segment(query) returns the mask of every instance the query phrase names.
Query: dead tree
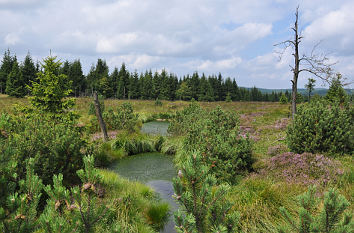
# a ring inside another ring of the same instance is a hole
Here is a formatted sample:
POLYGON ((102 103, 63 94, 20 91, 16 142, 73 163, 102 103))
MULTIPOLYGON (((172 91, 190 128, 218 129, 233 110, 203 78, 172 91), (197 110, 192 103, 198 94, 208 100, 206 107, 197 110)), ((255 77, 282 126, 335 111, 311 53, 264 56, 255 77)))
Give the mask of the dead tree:
POLYGON ((94 94, 94 103, 96 112, 96 116, 99 122, 100 127, 104 137, 104 141, 108 141, 109 139, 107 132, 105 123, 102 117, 102 115, 100 105, 98 98, 97 92, 96 91, 92 94, 94 94))
POLYGON ((335 63, 329 64, 327 55, 323 54, 316 54, 315 51, 319 44, 319 43, 314 46, 310 55, 303 54, 300 58, 299 48, 299 44, 303 38, 298 28, 298 11, 299 7, 297 7, 295 14, 295 21, 294 26, 292 29, 294 33, 294 39, 284 41, 277 44, 274 46, 284 46, 280 54, 280 60, 286 49, 290 47, 293 51, 292 55, 294 58, 294 66, 289 65, 293 73, 292 86, 292 118, 294 119, 296 112, 297 83, 298 83, 299 74, 304 71, 310 73, 314 76, 328 82, 332 74, 332 67, 335 63))

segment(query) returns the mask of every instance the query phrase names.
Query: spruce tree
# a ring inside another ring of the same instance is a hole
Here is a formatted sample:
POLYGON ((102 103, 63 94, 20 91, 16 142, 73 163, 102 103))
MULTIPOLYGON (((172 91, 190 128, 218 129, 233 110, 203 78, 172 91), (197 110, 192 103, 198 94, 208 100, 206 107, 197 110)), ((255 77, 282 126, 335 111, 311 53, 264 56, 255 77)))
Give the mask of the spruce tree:
POLYGON ((71 92, 71 83, 65 74, 59 74, 61 63, 60 61, 56 61, 56 57, 49 56, 43 60, 42 67, 43 65, 44 72, 39 72, 36 81, 32 83, 32 87, 30 88, 32 96, 30 99, 32 106, 39 110, 53 114, 62 113, 71 108, 74 104, 73 99, 65 99, 71 92))
POLYGON ((21 65, 21 69, 23 77, 23 78, 25 85, 31 86, 32 82, 36 79, 37 70, 31 56, 30 55, 29 51, 26 56, 22 66, 21 65))
POLYGON ((307 88, 308 94, 308 100, 310 103, 311 93, 313 92, 316 80, 311 78, 308 78, 308 82, 305 86, 306 90, 307 88))
POLYGON ((20 98, 25 96, 26 94, 26 85, 24 81, 23 76, 18 64, 16 57, 15 56, 13 63, 12 69, 8 76, 6 84, 6 93, 11 96, 20 98))
POLYGON ((5 93, 6 85, 7 80, 8 76, 12 70, 14 59, 11 55, 9 48, 7 51, 5 51, 0 69, 0 93, 5 93))
POLYGON ((85 90, 86 83, 85 80, 85 76, 83 75, 82 66, 80 60, 75 60, 74 62, 70 64, 68 76, 68 78, 72 83, 72 88, 74 96, 79 96, 81 92, 85 90))

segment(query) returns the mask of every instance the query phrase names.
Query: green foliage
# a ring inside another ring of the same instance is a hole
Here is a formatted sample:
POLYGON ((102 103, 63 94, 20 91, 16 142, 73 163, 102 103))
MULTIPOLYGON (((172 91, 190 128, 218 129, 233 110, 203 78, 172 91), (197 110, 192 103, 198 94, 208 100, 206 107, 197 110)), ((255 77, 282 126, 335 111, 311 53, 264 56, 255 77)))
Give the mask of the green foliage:
POLYGON ((174 135, 184 135, 188 132, 187 131, 191 126, 194 122, 199 121, 201 115, 204 113, 201 107, 197 103, 193 102, 187 107, 186 107, 181 111, 177 111, 175 117, 171 119, 170 124, 168 128, 168 132, 174 135))
POLYGON ((231 94, 228 92, 228 93, 225 100, 227 102, 232 102, 231 94))
POLYGON ((284 93, 282 93, 280 97, 279 102, 282 104, 287 104, 288 103, 288 99, 284 93))
POLYGON ((73 99, 65 99, 71 92, 71 83, 65 74, 59 74, 61 63, 60 61, 56 61, 56 57, 52 57, 50 56, 43 60, 42 65, 44 69, 44 72, 40 72, 37 74, 37 78, 35 82, 32 82, 32 87, 28 87, 31 91, 32 96, 30 97, 30 101, 33 107, 40 110, 53 114, 63 113, 73 107, 74 103, 73 99))
POLYGON ((82 184, 79 188, 78 186, 73 187, 69 190, 62 185, 63 177, 61 174, 53 176, 53 187, 49 186, 49 185, 44 188, 49 197, 46 208, 45 209, 39 220, 42 228, 47 232, 94 232, 95 226, 103 224, 113 232, 119 232, 120 226, 116 223, 115 218, 109 203, 103 203, 104 191, 100 185, 101 179, 98 170, 93 167, 94 161, 92 155, 84 158, 85 169, 77 171, 77 173, 81 180, 82 184))
POLYGON ((327 93, 325 97, 328 100, 333 103, 338 102, 339 104, 343 104, 348 102, 348 96, 343 88, 342 80, 342 76, 339 72, 331 81, 331 84, 327 93))
POLYGON ((5 51, 2 61, 0 69, 0 91, 1 93, 5 93, 5 90, 8 76, 12 70, 13 64, 15 60, 15 57, 11 56, 10 50, 8 49, 9 50, 5 51))
POLYGON ((352 220, 352 215, 349 213, 345 213, 345 211, 350 205, 348 201, 336 190, 332 188, 324 194, 324 198, 323 207, 319 209, 318 205, 319 199, 316 195, 316 190, 314 187, 310 187, 307 192, 299 196, 299 201, 300 207, 298 212, 300 220, 296 221, 283 206, 280 210, 288 225, 282 227, 278 232, 290 232, 309 233, 313 232, 334 233, 349 233, 353 231, 354 223, 352 220))
POLYGON ((157 231, 163 228, 168 219, 169 215, 169 211, 170 209, 168 204, 166 203, 157 203, 150 206, 150 207, 147 211, 147 217, 149 222, 153 227, 157 231))
POLYGON ((103 117, 105 121, 108 128, 108 129, 119 130, 124 129, 131 133, 137 131, 138 131, 138 123, 139 123, 138 119, 138 115, 134 113, 132 105, 129 103, 123 103, 122 105, 118 107, 116 112, 111 109, 110 109, 106 112, 103 113, 103 117))
MULTIPOLYGON (((42 192, 43 187, 41 179, 36 175, 34 173, 34 159, 29 159, 26 166, 26 175, 25 179, 19 181, 19 190, 15 192, 12 188, 13 192, 9 192, 5 195, 1 197, 2 201, 0 207, 0 232, 33 232, 37 227, 37 210, 40 199, 42 192), (3 201, 6 197, 6 201, 4 204, 3 201)), ((15 174, 13 174, 13 178, 16 178, 15 174)))
POLYGON ((19 67, 16 57, 14 58, 12 69, 7 78, 6 87, 6 93, 11 96, 21 98, 19 97, 23 97, 27 94, 26 93, 25 85, 22 72, 19 67))
POLYGON ((25 162, 27 158, 34 158, 34 167, 35 171, 45 184, 50 183, 53 174, 63 173, 65 179, 65 183, 71 183, 77 181, 76 171, 82 167, 82 158, 86 150, 86 141, 81 138, 81 128, 77 127, 75 121, 58 120, 54 121, 51 117, 45 114, 34 114, 26 116, 20 113, 16 116, 2 116, 0 122, 0 127, 7 132, 8 137, 0 141, 0 154, 10 161, 16 161, 17 166, 14 171, 21 180, 25 177, 25 162))
MULTIPOLYGON (((186 134, 183 145, 184 149, 188 151, 198 150, 203 154, 205 164, 211 167, 211 171, 217 178, 220 182, 225 181, 231 183, 237 182, 235 177, 247 171, 251 170, 251 166, 253 162, 252 155, 252 146, 250 140, 239 135, 239 120, 236 114, 232 112, 223 110, 219 107, 209 112, 203 110, 197 103, 192 103, 191 105, 180 112, 177 112, 175 117, 170 124, 169 131, 175 133, 186 134)), ((179 161, 182 163, 185 158, 180 157, 179 161)))
POLYGON ((308 78, 308 82, 309 83, 305 84, 305 87, 308 91, 308 99, 310 103, 311 93, 313 92, 315 85, 316 80, 311 78, 308 78))
POLYGON ((190 100, 192 96, 192 91, 187 82, 182 82, 179 88, 176 92, 176 96, 181 100, 190 100))
POLYGON ((162 106, 163 105, 162 101, 157 98, 155 102, 155 106, 162 106))
POLYGON ((324 100, 320 100, 316 101, 314 99, 311 103, 300 106, 293 122, 289 126, 287 132, 287 139, 289 148, 294 152, 298 153, 309 152, 313 153, 320 152, 349 153, 353 153, 354 143, 353 139, 354 135, 353 123, 354 119, 354 108, 351 106, 346 106, 342 107, 337 103, 330 103, 324 100))
POLYGON ((180 204, 182 209, 175 213, 176 229, 179 232, 198 232, 202 233, 207 232, 235 232, 238 220, 238 214, 232 212, 232 204, 226 200, 226 196, 230 188, 227 184, 216 186, 217 181, 215 177, 210 174, 208 166, 205 165, 201 153, 197 151, 192 152, 184 152, 186 160, 181 167, 177 178, 174 179, 173 184, 175 192, 175 197, 180 204))
POLYGON ((160 142, 155 143, 150 139, 145 138, 142 136, 131 135, 121 134, 116 139, 112 144, 112 148, 115 150, 123 149, 126 155, 131 155, 156 151, 155 149, 156 145, 160 142))

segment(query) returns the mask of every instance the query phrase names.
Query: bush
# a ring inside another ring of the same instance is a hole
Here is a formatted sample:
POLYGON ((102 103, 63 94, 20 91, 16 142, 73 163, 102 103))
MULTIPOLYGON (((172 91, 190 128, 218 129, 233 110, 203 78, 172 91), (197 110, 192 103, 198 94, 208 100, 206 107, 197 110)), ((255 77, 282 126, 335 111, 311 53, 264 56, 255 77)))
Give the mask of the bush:
POLYGON ((42 114, 34 114, 26 117, 22 115, 8 117, 5 124, 3 124, 4 130, 8 133, 8 137, 4 140, 0 140, 0 154, 11 161, 15 161, 17 165, 15 172, 20 179, 25 178, 25 167, 26 159, 30 158, 34 158, 34 171, 42 179, 44 184, 50 184, 53 174, 63 173, 65 184, 74 183, 79 180, 76 174, 76 170, 82 168, 82 157, 84 156, 87 146, 86 141, 81 138, 81 128, 77 127, 73 121, 67 121, 63 119, 59 119, 53 120, 50 115, 42 114))
MULTIPOLYGON (((219 182, 223 182, 236 183, 235 177, 246 172, 251 170, 253 161, 252 154, 252 148, 251 141, 247 138, 241 137, 239 130, 239 117, 233 112, 223 110, 219 107, 209 112, 202 109, 197 103, 191 103, 188 107, 176 113, 176 117, 172 121, 169 128, 170 132, 177 135, 181 134, 186 135, 183 144, 183 149, 190 152, 196 150, 200 151, 204 157, 204 161, 210 168, 211 173, 215 175, 219 182)), ((184 158, 177 154, 178 161, 183 164, 184 158)))
POLYGON ((348 105, 342 107, 337 103, 330 103, 322 99, 316 101, 314 100, 307 104, 300 106, 293 122, 288 126, 287 135, 287 140, 290 150, 297 153, 309 152, 314 153, 320 152, 345 153, 353 153, 354 139, 354 108, 348 105))
POLYGON ((184 135, 188 132, 187 131, 191 126, 191 124, 195 122, 200 120, 200 117, 204 112, 200 106, 200 105, 195 102, 192 102, 189 106, 185 108, 181 111, 177 111, 175 116, 172 119, 168 128, 168 133, 175 135, 184 135))
POLYGON ((122 105, 118 107, 116 113, 112 108, 107 111, 103 113, 103 117, 108 129, 117 130, 119 130, 124 129, 130 131, 128 132, 133 132, 138 131, 139 126, 138 115, 133 112, 132 104, 128 103, 123 103, 122 105))
POLYGON ((305 232, 312 233, 318 232, 333 233, 349 233, 353 231, 354 222, 352 220, 352 214, 344 212, 351 205, 336 189, 331 189, 324 194, 324 200, 322 208, 318 211, 317 205, 320 199, 316 195, 316 189, 313 187, 309 187, 308 191, 298 197, 300 207, 299 210, 299 219, 297 222, 284 207, 279 208, 288 224, 280 228, 279 232, 283 233, 288 232, 296 232, 301 233, 305 232))

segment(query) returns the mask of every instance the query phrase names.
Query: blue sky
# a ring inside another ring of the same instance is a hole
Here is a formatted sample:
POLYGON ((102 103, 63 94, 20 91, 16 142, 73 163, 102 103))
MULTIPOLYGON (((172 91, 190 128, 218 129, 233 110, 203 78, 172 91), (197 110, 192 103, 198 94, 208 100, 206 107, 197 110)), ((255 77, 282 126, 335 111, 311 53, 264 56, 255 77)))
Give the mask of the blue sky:
MULTIPOLYGON (((197 71, 201 73, 210 74, 222 73, 224 77, 235 78, 239 86, 271 88, 290 88, 291 73, 288 68, 293 62, 290 50, 285 52, 283 58, 279 61, 274 44, 292 38, 291 27, 294 21, 295 6, 300 5, 300 25, 304 38, 300 48, 302 53, 308 53, 317 42, 322 41, 318 52, 329 54, 330 62, 337 62, 335 69, 353 82, 354 70, 354 2, 350 0, 304 0, 300 1, 290 0, 191 0, 187 1, 169 0, 64 0, 60 1, 48 0, 0 0, 0 51, 4 52, 8 48, 22 60, 28 50, 35 59, 40 60, 49 54, 49 50, 63 60, 81 59, 85 74, 98 58, 105 59, 112 70, 115 66, 119 67, 124 61, 130 70, 144 71, 148 69, 157 70, 165 69, 180 76, 197 71)), ((303 87, 310 75, 303 73, 299 81, 299 87, 303 87)), ((322 82, 318 81, 316 87, 321 87, 322 82)))

